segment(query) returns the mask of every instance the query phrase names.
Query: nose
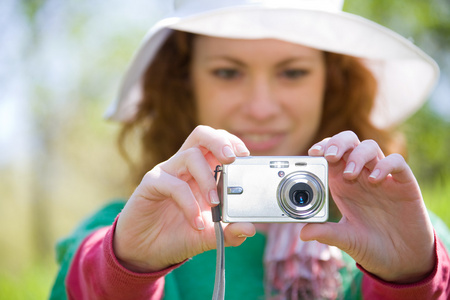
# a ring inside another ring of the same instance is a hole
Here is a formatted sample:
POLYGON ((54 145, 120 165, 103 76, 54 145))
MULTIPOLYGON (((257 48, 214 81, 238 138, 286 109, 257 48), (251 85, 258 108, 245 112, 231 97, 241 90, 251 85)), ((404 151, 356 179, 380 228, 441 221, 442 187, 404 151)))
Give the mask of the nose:
POLYGON ((263 121, 268 120, 274 117, 279 113, 281 109, 280 105, 278 101, 278 95, 275 84, 269 78, 263 77, 257 77, 248 82, 247 93, 247 100, 244 106, 244 112, 248 117, 258 121, 263 121))

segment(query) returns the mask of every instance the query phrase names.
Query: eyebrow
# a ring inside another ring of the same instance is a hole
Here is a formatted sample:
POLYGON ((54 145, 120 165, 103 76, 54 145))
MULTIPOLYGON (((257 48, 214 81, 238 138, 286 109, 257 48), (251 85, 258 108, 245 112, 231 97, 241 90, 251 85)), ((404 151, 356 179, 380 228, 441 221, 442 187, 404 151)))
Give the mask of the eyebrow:
MULTIPOLYGON (((314 58, 310 56, 306 56, 300 55, 299 56, 295 56, 287 58, 276 63, 275 67, 281 67, 288 64, 299 61, 309 61, 314 58)), ((206 60, 225 60, 233 63, 239 66, 244 67, 246 66, 246 64, 240 60, 233 57, 231 57, 227 55, 216 55, 218 56, 213 55, 206 58, 206 60)))
POLYGON ((294 56, 296 57, 289 58, 281 61, 276 64, 277 67, 281 67, 285 65, 287 65, 291 63, 294 63, 298 61, 302 62, 306 61, 307 62, 312 60, 313 58, 314 57, 306 56, 294 56))
POLYGON ((246 65, 246 64, 239 60, 229 56, 225 55, 216 55, 218 56, 212 55, 214 56, 210 56, 206 57, 207 62, 208 61, 213 60, 224 60, 229 61, 242 67, 246 65))

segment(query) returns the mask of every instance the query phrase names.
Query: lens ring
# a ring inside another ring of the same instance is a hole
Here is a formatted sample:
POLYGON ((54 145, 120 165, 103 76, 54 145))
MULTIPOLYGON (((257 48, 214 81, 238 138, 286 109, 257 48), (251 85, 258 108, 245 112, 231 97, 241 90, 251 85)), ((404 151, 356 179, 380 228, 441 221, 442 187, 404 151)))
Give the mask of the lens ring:
POLYGON ((277 192, 278 202, 281 209, 290 217, 296 219, 305 219, 310 218, 320 211, 324 204, 325 200, 325 190, 322 181, 313 173, 303 171, 301 172, 294 172, 286 176, 279 184, 277 192), (304 203, 297 203, 294 197, 294 193, 298 193, 300 192, 306 192, 309 194, 308 201, 304 201, 304 203))

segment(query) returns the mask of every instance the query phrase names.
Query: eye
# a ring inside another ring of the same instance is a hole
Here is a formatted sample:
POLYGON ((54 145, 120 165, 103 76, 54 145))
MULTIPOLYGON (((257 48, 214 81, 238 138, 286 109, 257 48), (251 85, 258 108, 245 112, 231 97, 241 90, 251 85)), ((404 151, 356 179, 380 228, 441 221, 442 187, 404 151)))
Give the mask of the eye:
POLYGON ((288 79, 297 79, 305 76, 310 73, 309 72, 309 71, 305 69, 285 69, 287 70, 283 70, 280 75, 288 79))
POLYGON ((216 69, 212 72, 216 77, 224 79, 233 79, 238 77, 239 75, 240 77, 240 73, 238 70, 230 68, 218 68, 220 69, 216 69))

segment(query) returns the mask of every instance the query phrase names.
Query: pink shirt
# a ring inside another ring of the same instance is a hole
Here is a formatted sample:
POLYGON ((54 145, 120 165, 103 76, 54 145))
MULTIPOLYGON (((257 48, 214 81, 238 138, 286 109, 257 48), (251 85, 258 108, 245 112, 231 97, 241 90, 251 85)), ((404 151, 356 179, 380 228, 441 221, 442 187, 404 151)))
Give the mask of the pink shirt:
MULTIPOLYGON (((103 228, 89 235, 81 244, 74 258, 66 279, 66 286, 69 299, 119 299, 123 300, 130 299, 162 299, 164 291, 164 276, 182 264, 182 263, 161 271, 152 273, 135 273, 123 267, 118 261, 113 252, 113 237, 115 226, 115 222, 113 226, 103 228)), ((432 273, 426 278, 419 282, 412 284, 394 284, 383 281, 369 273, 359 266, 363 273, 362 292, 365 299, 381 299, 385 300, 394 299, 449 299, 450 293, 450 283, 449 279, 450 269, 450 259, 442 243, 436 238, 436 265, 432 273)))
POLYGON ((124 300, 129 299, 162 299, 164 288, 164 276, 179 265, 176 265, 165 270, 153 273, 137 273, 130 271, 122 266, 118 261, 113 252, 113 238, 115 222, 113 226, 103 228, 94 232, 86 238, 80 246, 74 258, 66 279, 66 284, 68 299, 120 299, 124 300))
POLYGON ((363 268, 359 267, 364 273, 362 285, 362 290, 364 299, 396 300, 401 299, 449 299, 450 295, 450 261, 449 256, 445 249, 445 247, 439 239, 435 236, 436 243, 435 246, 436 258, 436 264, 434 269, 429 276, 419 282, 411 284, 394 284, 386 282, 367 272, 363 268))

